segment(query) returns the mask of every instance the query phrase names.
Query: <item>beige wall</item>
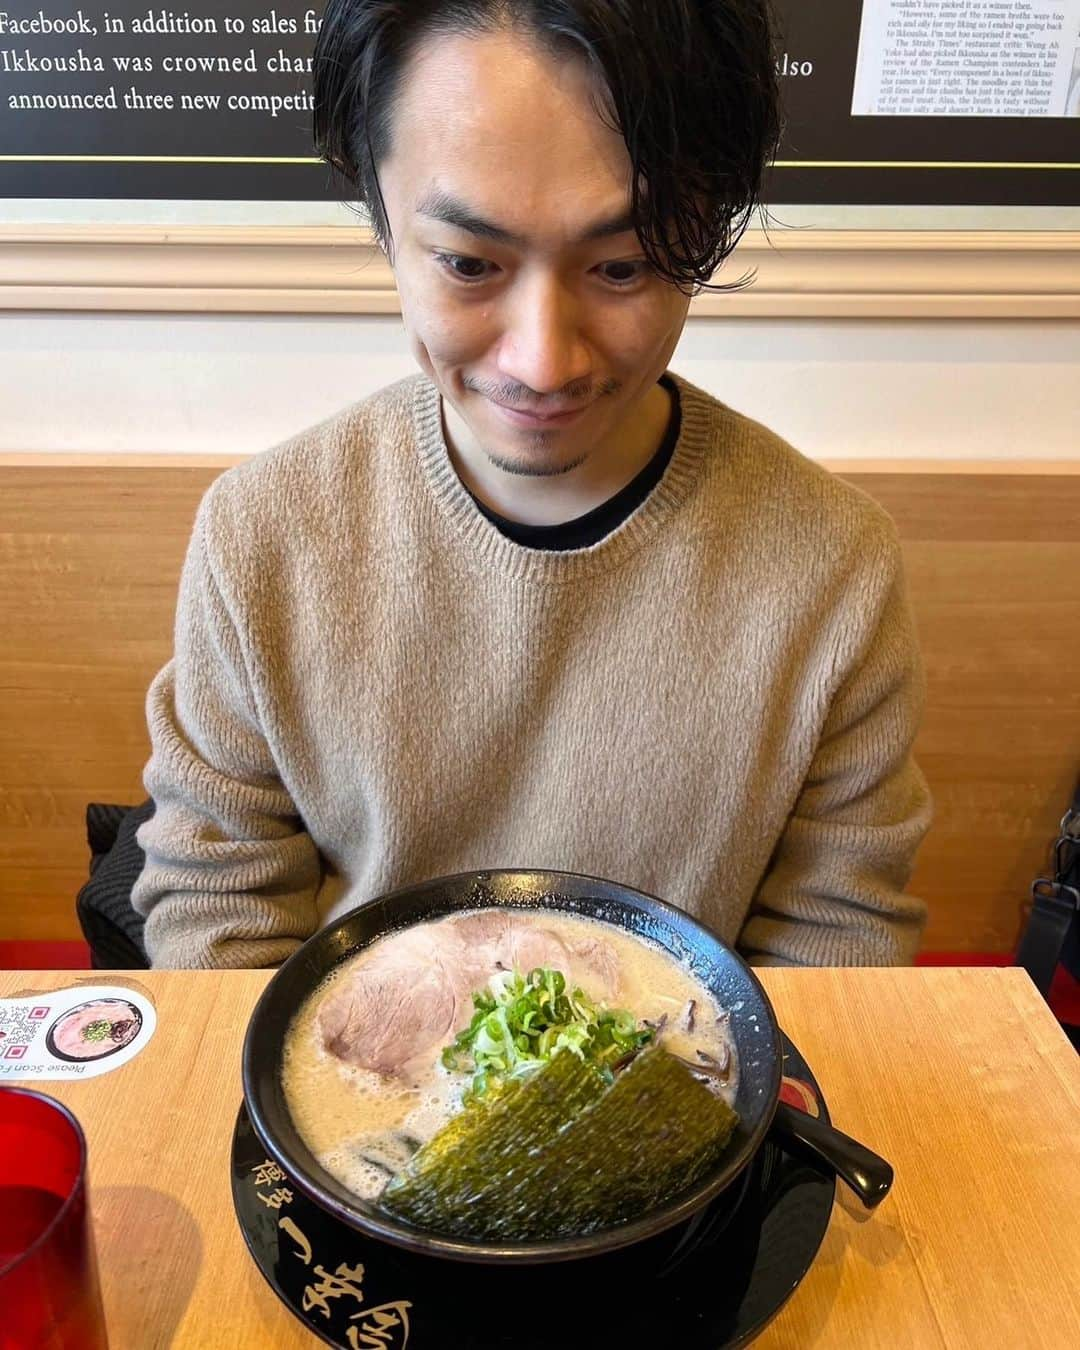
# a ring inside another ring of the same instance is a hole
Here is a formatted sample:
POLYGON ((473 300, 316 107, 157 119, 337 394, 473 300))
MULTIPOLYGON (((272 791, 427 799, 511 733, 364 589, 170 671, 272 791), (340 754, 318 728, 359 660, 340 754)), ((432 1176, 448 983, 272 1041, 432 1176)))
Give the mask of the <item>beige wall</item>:
MULTIPOLYGON (((0 315, 0 452, 106 452, 248 453, 260 450, 376 388, 416 370, 398 316, 312 316, 33 312, 8 310, 0 315)), ((1078 395, 1080 388, 1080 321, 1073 319, 700 319, 690 321, 673 361, 673 367, 736 408, 767 423, 812 457, 829 460, 1079 460, 1078 395)))

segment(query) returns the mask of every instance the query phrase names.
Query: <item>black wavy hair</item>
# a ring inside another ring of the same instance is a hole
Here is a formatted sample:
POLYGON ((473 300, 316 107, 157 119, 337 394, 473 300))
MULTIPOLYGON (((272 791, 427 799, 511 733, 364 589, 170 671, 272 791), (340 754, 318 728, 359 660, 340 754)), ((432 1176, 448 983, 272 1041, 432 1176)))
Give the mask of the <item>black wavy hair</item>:
POLYGON ((521 32, 555 55, 577 54, 598 78, 598 115, 624 138, 632 165, 631 207, 638 239, 653 270, 686 294, 737 289, 749 280, 709 285, 709 279, 734 248, 761 201, 764 175, 776 152, 781 119, 774 47, 774 26, 768 0, 328 0, 314 56, 313 90, 315 147, 368 210, 379 245, 388 253, 391 237, 377 170, 391 149, 395 101, 403 72, 418 44, 437 34, 480 35, 505 31, 521 32))

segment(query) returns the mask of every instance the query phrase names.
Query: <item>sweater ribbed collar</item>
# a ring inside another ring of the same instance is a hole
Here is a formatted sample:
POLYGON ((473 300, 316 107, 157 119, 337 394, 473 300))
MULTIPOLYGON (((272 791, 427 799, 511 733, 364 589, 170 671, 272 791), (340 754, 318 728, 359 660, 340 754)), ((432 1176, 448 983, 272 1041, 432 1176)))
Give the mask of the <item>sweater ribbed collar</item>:
POLYGON ((443 431, 441 395, 436 385, 425 375, 418 376, 412 407, 420 468, 442 518, 455 536, 486 569, 497 568, 512 579, 552 583, 569 582, 588 574, 613 569, 650 541, 693 494, 700 479, 713 426, 711 397, 670 370, 667 376, 677 384, 681 399, 682 421, 678 441, 664 475, 645 501, 608 536, 586 549, 555 552, 533 549, 508 539, 485 517, 459 479, 450 458, 443 431))

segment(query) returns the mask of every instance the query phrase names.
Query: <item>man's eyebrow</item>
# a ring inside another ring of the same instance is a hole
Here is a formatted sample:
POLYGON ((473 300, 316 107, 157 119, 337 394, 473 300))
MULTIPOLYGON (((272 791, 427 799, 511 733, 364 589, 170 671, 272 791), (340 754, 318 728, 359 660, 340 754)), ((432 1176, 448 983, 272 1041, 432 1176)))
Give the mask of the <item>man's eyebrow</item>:
MULTIPOLYGON (((416 209, 418 214, 450 225, 460 230, 513 247, 525 248, 529 241, 504 227, 484 219, 458 198, 442 189, 433 189, 419 203, 416 209)), ((631 211, 627 209, 616 216, 596 223, 588 228, 575 242, 586 243, 629 232, 635 228, 631 211)))

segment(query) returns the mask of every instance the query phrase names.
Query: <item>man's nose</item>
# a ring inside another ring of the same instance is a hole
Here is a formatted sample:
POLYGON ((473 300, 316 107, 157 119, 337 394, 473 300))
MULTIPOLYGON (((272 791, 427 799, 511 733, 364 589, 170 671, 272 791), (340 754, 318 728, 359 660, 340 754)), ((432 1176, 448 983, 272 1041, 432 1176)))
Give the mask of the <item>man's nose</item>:
POLYGON ((500 371, 506 378, 531 390, 538 395, 552 395, 577 382, 590 379, 592 372, 592 357, 582 330, 581 302, 554 279, 538 277, 528 282, 514 298, 501 342, 498 362, 500 371))

